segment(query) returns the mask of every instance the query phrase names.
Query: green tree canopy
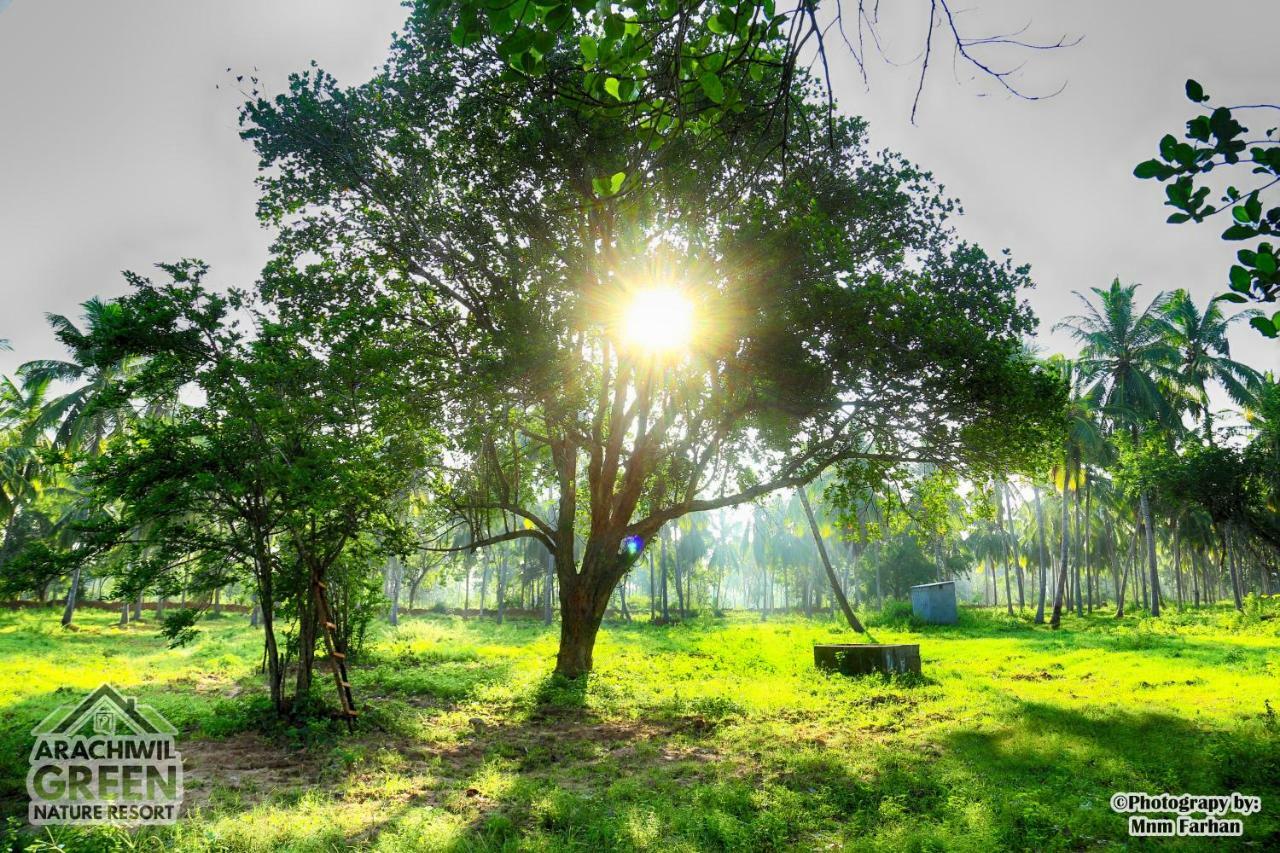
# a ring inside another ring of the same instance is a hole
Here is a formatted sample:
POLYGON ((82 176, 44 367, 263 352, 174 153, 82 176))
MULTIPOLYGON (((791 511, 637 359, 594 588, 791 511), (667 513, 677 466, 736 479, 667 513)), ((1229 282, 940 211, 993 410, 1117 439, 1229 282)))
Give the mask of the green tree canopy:
MULTIPOLYGON (((1021 353, 1035 320, 1018 293, 1029 284, 1027 270, 956 240, 946 222, 953 205, 920 170, 896 156, 868 154, 863 122, 832 118, 814 95, 793 104, 793 128, 757 121, 709 138, 673 137, 639 171, 630 157, 629 116, 546 96, 543 82, 580 69, 579 45, 549 44, 538 78, 508 74, 508 62, 455 43, 453 24, 417 7, 382 73, 366 85, 345 88, 319 69, 294 76, 287 94, 246 105, 243 131, 262 155, 262 215, 281 230, 281 263, 316 255, 378 271, 361 285, 368 299, 391 299, 404 326, 442 343, 454 360, 421 379, 447 402, 440 424, 465 472, 441 471, 435 489, 474 530, 470 547, 520 537, 538 538, 555 553, 564 619, 558 671, 584 673, 609 594, 639 553, 625 543, 648 543, 667 521, 805 483, 840 460, 928 461, 943 467, 1001 464, 1043 440, 1060 402, 1060 389, 1021 353), (692 307, 693 327, 688 349, 657 355, 627 327, 626 305, 654 287, 673 289, 692 307), (537 501, 548 489, 557 496, 555 521, 537 512, 537 501), (524 520, 499 532, 476 529, 496 515, 524 520)), ((758 105, 779 86, 778 69, 740 82, 737 98, 758 105)))

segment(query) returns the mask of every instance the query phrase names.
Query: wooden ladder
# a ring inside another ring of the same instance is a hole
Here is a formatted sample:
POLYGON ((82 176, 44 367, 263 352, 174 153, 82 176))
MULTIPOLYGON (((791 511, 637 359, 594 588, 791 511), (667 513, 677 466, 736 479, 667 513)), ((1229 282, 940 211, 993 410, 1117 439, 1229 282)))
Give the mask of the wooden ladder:
POLYGON ((317 607, 317 615, 320 620, 328 657, 333 672, 344 717, 347 721, 349 730, 354 731, 354 722, 359 713, 355 710, 353 697, 347 671, 345 653, 338 650, 336 627, 327 598, 327 585, 313 575, 312 581, 317 607))

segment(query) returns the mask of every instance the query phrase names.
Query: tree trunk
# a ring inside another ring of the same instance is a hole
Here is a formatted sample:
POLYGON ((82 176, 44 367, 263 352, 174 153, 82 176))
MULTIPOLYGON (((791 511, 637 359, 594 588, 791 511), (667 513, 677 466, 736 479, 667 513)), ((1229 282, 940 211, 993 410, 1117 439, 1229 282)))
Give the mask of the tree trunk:
POLYGON ((295 685, 295 708, 299 710, 309 694, 312 680, 315 650, 318 633, 318 610, 314 584, 305 598, 305 607, 299 615, 298 654, 298 661, 295 685))
POLYGON ((1097 585, 1096 574, 1093 570, 1092 565, 1091 531, 1092 527, 1091 480, 1087 466, 1085 472, 1085 519, 1082 538, 1088 611, 1091 615, 1094 609, 1095 589, 1097 585))
POLYGON ((544 581, 544 606, 543 621, 546 626, 551 625, 553 620, 553 599, 555 572, 555 564, 554 553, 547 551, 547 563, 544 581))
POLYGON ((825 571, 831 586, 833 595, 836 599, 850 627, 856 632, 865 633, 865 629, 855 615, 838 583, 837 577, 831 564, 814 515, 805 492, 805 487, 801 486, 798 490, 801 503, 805 512, 825 571))
POLYGON ((1229 524, 1224 533, 1224 551, 1229 570, 1229 578, 1231 583, 1235 609, 1243 611, 1242 592, 1242 585, 1237 564, 1234 537, 1234 528, 1229 524))
MULTIPOLYGON (((1074 594, 1077 616, 1081 618, 1084 616, 1081 565, 1081 552, 1083 548, 1082 542, 1087 536, 1082 525, 1081 510, 1081 497, 1078 483, 1074 492, 1075 506, 1075 524, 1077 551, 1077 558, 1073 569, 1074 587, 1074 594)), ((1081 476, 1079 471, 1077 477, 1081 476)))
POLYGON ((1001 545, 1004 567, 1007 615, 1012 616, 1014 611, 1012 605, 1012 591, 1010 579, 1010 569, 1009 544, 1004 524, 1004 506, 1002 486, 1000 480, 995 480, 994 485, 997 515, 997 524, 1000 535, 1001 545))
POLYGON ((654 563, 654 551, 650 547, 647 551, 649 574, 649 600, 650 620, 651 624, 656 618, 656 602, 657 594, 656 579, 654 563))
POLYGON ((661 615, 664 622, 670 622, 668 587, 668 537, 664 534, 662 538, 661 553, 659 561, 661 565, 661 615))
POLYGON ((403 568, 398 555, 391 555, 387 561, 390 605, 388 613, 388 623, 392 626, 398 626, 399 602, 402 582, 403 568))
POLYGON ((505 616, 506 591, 508 554, 504 551, 501 555, 499 561, 497 581, 497 624, 503 624, 505 616))
POLYGON ((1051 627, 1055 629, 1060 626, 1065 594, 1065 589, 1070 563, 1070 503, 1068 490, 1070 478, 1070 460, 1068 456, 1064 462, 1061 504, 1061 541, 1059 574, 1055 587, 1052 616, 1050 622, 1051 627))
POLYGON ((463 616, 464 620, 468 618, 470 609, 471 578, 474 561, 474 554, 469 552, 465 559, 464 601, 463 616))
POLYGON ((1046 542, 1043 508, 1038 485, 1033 484, 1034 506, 1037 520, 1039 555, 1039 573, 1037 597, 1037 606, 1034 624, 1043 624, 1046 599, 1047 571, 1048 557, 1046 542))
POLYGON ((1178 611, 1184 610, 1184 597, 1182 575, 1181 530, 1181 515, 1175 520, 1174 533, 1174 573, 1176 589, 1178 611))
MULTIPOLYGON (((1021 560, 1014 560, 1015 575, 1017 583, 1019 610, 1025 610, 1025 600, 1024 579, 1021 560)), ((1008 494, 1009 490, 1007 482, 1003 482, 1002 494, 1005 505, 1005 516, 1009 523, 1011 537, 1014 527, 1013 516, 1008 494)))
POLYGON ((416 574, 410 584, 409 595, 409 611, 415 610, 416 605, 416 599, 418 595, 421 583, 426 575, 427 569, 425 561, 416 574))
POLYGON ((133 616, 134 621, 141 621, 143 612, 144 598, 142 593, 139 593, 135 602, 133 616))
POLYGON ((1129 574, 1136 560, 1137 532, 1135 527, 1134 535, 1131 539, 1129 553, 1125 563, 1123 573, 1120 579, 1117 595, 1117 607, 1116 618, 1124 617, 1124 612, 1129 574))
MULTIPOLYGON (((274 632, 274 600, 271 582, 271 566, 255 565, 255 578, 258 589, 258 599, 264 635, 264 655, 268 676, 270 696, 273 706, 279 714, 283 714, 285 710, 283 691, 283 681, 284 675, 278 646, 274 632)), ((260 551, 265 553, 265 547, 260 551)))
POLYGON ((569 582, 562 576, 560 585, 561 633, 555 673, 567 678, 576 679, 589 673, 592 669, 594 644, 612 591, 609 585, 599 583, 598 574, 588 565, 569 582))
POLYGON ((1202 570, 1202 562, 1198 551, 1193 551, 1192 556, 1191 576, 1193 600, 1194 606, 1198 609, 1201 603, 1200 588, 1200 582, 1199 577, 1202 570))
POLYGON ((686 617, 686 603, 684 577, 682 562, 680 558, 678 543, 673 543, 672 553, 674 573, 674 584, 676 592, 679 617, 683 621, 686 617))
POLYGON ((77 566, 72 576, 69 589, 67 595, 63 614, 61 620, 61 624, 63 628, 69 627, 72 623, 77 601, 81 575, 81 567, 77 566))
POLYGON ((1144 490, 1140 495, 1140 504, 1143 517, 1147 560, 1149 564, 1150 582, 1150 613, 1154 618, 1160 615, 1160 590, 1156 556, 1155 536, 1147 492, 1144 490))

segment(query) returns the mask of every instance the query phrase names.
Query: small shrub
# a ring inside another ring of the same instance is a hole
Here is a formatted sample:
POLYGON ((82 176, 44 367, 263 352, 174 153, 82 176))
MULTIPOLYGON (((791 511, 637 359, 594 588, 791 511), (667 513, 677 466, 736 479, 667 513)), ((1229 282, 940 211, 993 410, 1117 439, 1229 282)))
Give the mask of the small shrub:
POLYGON ((868 627, 886 628, 892 630, 917 630, 924 626, 924 622, 914 615, 911 604, 907 601, 891 599, 885 602, 880 611, 870 613, 865 621, 868 627))

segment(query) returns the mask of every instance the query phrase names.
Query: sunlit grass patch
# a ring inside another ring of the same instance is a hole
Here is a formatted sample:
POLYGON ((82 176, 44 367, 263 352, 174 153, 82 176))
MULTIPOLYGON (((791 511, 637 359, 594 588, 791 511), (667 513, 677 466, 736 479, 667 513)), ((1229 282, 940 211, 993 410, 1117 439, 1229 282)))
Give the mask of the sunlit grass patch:
MULTIPOLYGON (((180 729, 180 743, 199 744, 210 783, 199 806, 180 826, 141 834, 173 850, 623 849, 1069 849, 1123 844, 1125 822, 1108 808, 1112 791, 1247 792, 1280 799, 1279 620, 1211 610, 1159 619, 1069 616, 1060 632, 1034 626, 1026 615, 965 611, 959 626, 933 627, 887 618, 871 631, 877 641, 921 644, 923 676, 847 678, 814 670, 812 645, 853 638, 837 620, 739 614, 660 627, 640 622, 605 625, 591 678, 573 683, 549 676, 558 632, 537 622, 411 616, 398 627, 375 626, 367 653, 351 666, 362 723, 354 736, 328 723, 307 729, 273 726, 257 672, 261 639, 241 615, 209 622, 191 647, 170 651, 150 625, 119 631, 110 612, 85 612, 80 632, 62 633, 54 609, 0 614, 0 674, 26 673, 0 693, 7 760, 0 768, 8 814, 20 810, 30 728, 44 713, 110 677, 161 710, 180 729), (292 777, 242 774, 257 761, 297 765, 292 777), (236 768, 218 767, 220 737, 240 744, 236 768), (260 738, 265 753, 258 760, 245 738, 260 738)), ((1280 830, 1280 822, 1266 810, 1245 820, 1255 842, 1280 830)), ((93 851, 109 831, 75 831, 63 839, 93 851)), ((317 679, 316 696, 329 702, 330 681, 317 679)))

